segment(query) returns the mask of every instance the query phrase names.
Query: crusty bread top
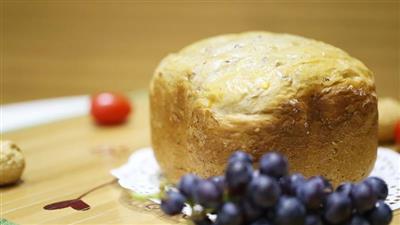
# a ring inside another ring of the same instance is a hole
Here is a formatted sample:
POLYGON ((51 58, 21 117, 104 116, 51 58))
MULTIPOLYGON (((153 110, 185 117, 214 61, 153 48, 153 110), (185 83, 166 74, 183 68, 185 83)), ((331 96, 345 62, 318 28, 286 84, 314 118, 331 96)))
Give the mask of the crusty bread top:
POLYGON ((373 90, 374 84, 372 72, 361 62, 340 49, 318 41, 288 34, 280 34, 265 32, 248 32, 244 33, 224 35, 210 38, 194 43, 175 54, 171 54, 162 61, 156 71, 154 79, 157 79, 157 75, 161 76, 171 85, 184 81, 194 93, 193 105, 210 109, 215 116, 221 115, 225 116, 253 116, 261 114, 267 115, 280 105, 289 101, 295 101, 298 97, 316 90, 326 89, 337 85, 365 90, 373 90))

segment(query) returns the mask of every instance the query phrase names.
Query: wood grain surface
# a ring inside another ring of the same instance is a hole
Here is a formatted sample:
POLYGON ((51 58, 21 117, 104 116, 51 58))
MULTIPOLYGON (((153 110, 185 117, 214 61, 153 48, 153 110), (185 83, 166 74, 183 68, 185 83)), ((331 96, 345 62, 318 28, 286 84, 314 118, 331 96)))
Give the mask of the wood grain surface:
MULTIPOLYGON (((51 211, 44 210, 43 206, 55 202, 72 199, 97 186, 111 181, 113 177, 109 174, 110 169, 117 167, 125 162, 133 150, 150 145, 149 117, 147 96, 143 93, 134 97, 135 111, 128 124, 114 127, 100 127, 95 125, 88 116, 4 134, 1 138, 15 141, 22 149, 25 155, 27 164, 22 180, 18 185, 0 188, 1 196, 1 217, 18 224, 174 224, 178 223, 185 224, 184 220, 180 217, 169 218, 165 216, 155 207, 148 202, 144 202, 132 200, 129 194, 115 183, 93 191, 82 199, 92 207, 86 211, 76 211, 70 208, 51 211)), ((392 225, 400 225, 400 211, 396 211, 392 225)))
POLYGON ((132 202, 128 194, 116 184, 109 185, 91 193, 82 199, 93 207, 87 211, 76 211, 70 208, 51 211, 42 210, 45 205, 59 201, 73 199, 90 189, 114 179, 108 171, 125 163, 131 151, 149 145, 148 105, 146 97, 135 98, 135 112, 129 123, 122 126, 112 127, 100 127, 95 125, 89 117, 83 117, 32 128, 2 135, 2 139, 9 139, 15 141, 22 148, 26 158, 27 166, 20 184, 0 189, 1 193, 1 217, 18 224, 161 224, 176 223, 176 219, 164 218, 158 210, 149 210, 145 207, 148 202, 132 202))
POLYGON ((2 102, 11 102, 37 98, 90 93, 102 90, 115 90, 128 91, 147 87, 155 67, 164 56, 200 39, 220 34, 253 30, 264 30, 302 35, 332 44, 345 50, 362 61, 375 72, 378 92, 380 96, 400 97, 400 0, 386 1, 272 1, 190 1, 78 0, 71 1, 61 0, 2 0, 1 5, 1 31, 2 81, 2 102))

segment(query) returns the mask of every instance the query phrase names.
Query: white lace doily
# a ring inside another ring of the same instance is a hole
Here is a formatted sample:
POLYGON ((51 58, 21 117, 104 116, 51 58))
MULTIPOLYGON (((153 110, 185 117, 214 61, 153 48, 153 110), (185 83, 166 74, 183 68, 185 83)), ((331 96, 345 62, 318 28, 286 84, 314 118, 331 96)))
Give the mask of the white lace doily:
MULTIPOLYGON (((160 201, 154 198, 160 191, 159 187, 161 178, 161 171, 150 146, 136 151, 131 155, 127 163, 118 168, 111 171, 111 174, 117 178, 121 186, 132 191, 136 194, 142 196, 146 196, 151 200, 158 202, 160 201)), ((389 187, 389 194, 386 201, 393 210, 400 208, 400 154, 397 153, 387 148, 379 147, 377 160, 373 170, 370 175, 379 177, 385 180, 389 187)))

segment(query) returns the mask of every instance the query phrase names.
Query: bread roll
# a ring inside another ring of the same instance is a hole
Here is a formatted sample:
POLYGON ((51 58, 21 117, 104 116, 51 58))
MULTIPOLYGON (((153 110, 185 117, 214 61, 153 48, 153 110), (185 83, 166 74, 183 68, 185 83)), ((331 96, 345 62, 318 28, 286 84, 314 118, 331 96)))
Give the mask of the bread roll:
POLYGON ((184 173, 191 172, 206 177, 223 173, 226 161, 230 154, 240 148, 254 156, 256 160, 267 151, 279 151, 288 157, 291 172, 301 172, 307 176, 324 175, 336 184, 345 180, 354 181, 361 179, 368 175, 374 164, 377 152, 377 100, 372 72, 362 63, 341 50, 325 43, 293 35, 264 32, 246 32, 246 33, 222 35, 197 42, 163 59, 154 73, 150 89, 152 143, 157 160, 168 178, 175 182, 184 173))
POLYGON ((23 171, 25 167, 25 161, 24 156, 20 149, 14 142, 7 140, 0 140, 0 149, 1 147, 0 156, 0 186, 7 185, 15 183, 19 180, 22 175, 23 171))
POLYGON ((394 140, 395 138, 395 128, 396 122, 400 121, 400 104, 396 99, 390 98, 379 98, 378 102, 379 122, 379 129, 378 135, 379 141, 384 142, 389 142, 394 140))

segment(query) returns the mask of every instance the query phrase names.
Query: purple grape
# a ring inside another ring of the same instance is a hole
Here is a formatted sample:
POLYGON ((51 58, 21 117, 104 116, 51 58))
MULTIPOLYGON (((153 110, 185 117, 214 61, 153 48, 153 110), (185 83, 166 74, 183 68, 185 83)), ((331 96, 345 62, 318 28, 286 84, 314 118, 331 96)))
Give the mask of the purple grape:
POLYGON ((221 191, 212 181, 206 180, 200 180, 197 185, 197 186, 194 190, 194 199, 195 203, 199 204, 206 208, 218 208, 218 207, 222 202, 223 193, 221 191))
POLYGON ((264 210, 261 208, 257 206, 251 201, 247 199, 245 199, 240 204, 244 219, 246 222, 250 222, 254 221, 258 219, 264 214, 264 210))
POLYGON ((224 203, 221 209, 218 213, 217 217, 216 222, 217 225, 239 225, 241 224, 243 220, 241 211, 239 207, 235 204, 231 202, 228 202, 224 203))
POLYGON ((367 219, 359 215, 354 215, 351 219, 346 225, 371 225, 367 219))
POLYGON ((326 194, 324 192, 324 188, 323 184, 316 179, 310 179, 297 188, 297 196, 303 203, 308 209, 316 209, 320 208, 322 204, 325 199, 326 194))
POLYGON ((223 176, 215 176, 208 179, 211 181, 223 192, 225 188, 225 177, 223 176))
POLYGON ((378 201, 378 202, 374 208, 369 212, 367 213, 367 217, 371 225, 389 225, 392 219, 393 214, 392 211, 388 205, 383 202, 385 201, 378 201))
POLYGON ((309 179, 310 180, 315 180, 315 181, 320 183, 324 188, 324 192, 327 193, 331 193, 333 191, 333 187, 331 183, 325 178, 322 176, 314 176, 309 179))
POLYGON ((230 193, 235 195, 236 194, 240 194, 244 192, 245 191, 248 184, 251 180, 252 178, 253 170, 251 164, 247 162, 241 161, 236 161, 229 164, 226 171, 225 180, 230 193))
POLYGON ((353 204, 354 208, 360 213, 363 213, 373 208, 377 200, 376 196, 373 191, 371 187, 366 183, 365 182, 361 182, 361 183, 354 185, 352 189, 350 194, 353 204))
POLYGON ((262 218, 250 224, 251 225, 274 225, 266 218, 262 218))
POLYGON ((184 206, 184 204, 186 200, 184 196, 180 193, 175 191, 168 191, 167 194, 166 198, 162 199, 161 202, 161 209, 165 214, 170 215, 175 215, 181 213, 182 210, 184 206))
POLYGON ((305 219, 305 221, 304 225, 323 225, 323 222, 321 218, 318 214, 308 214, 305 219))
POLYGON ((329 194, 328 196, 325 203, 324 208, 324 219, 328 222, 332 224, 339 224, 346 221, 346 220, 350 218, 352 211, 351 199, 347 196, 344 194, 336 192, 329 194))
POLYGON ((179 183, 178 186, 179 191, 183 194, 186 198, 191 199, 193 198, 193 191, 196 186, 201 179, 197 176, 193 174, 186 174, 181 178, 179 183))
POLYGON ((369 177, 364 181, 369 185, 370 185, 373 191, 379 200, 384 200, 387 198, 388 194, 388 187, 385 181, 380 178, 376 177, 369 177))
POLYGON ((253 163, 253 160, 251 155, 241 150, 239 150, 231 154, 231 155, 228 161, 228 163, 231 163, 237 161, 242 161, 247 162, 251 164, 253 163))
POLYGON ((281 192, 278 182, 274 179, 270 177, 264 175, 260 175, 252 179, 252 180, 249 185, 247 190, 247 194, 254 203, 259 206, 265 208, 270 207, 275 205, 278 200, 280 196, 281 192))
POLYGON ((353 184, 349 182, 346 182, 341 184, 337 187, 336 192, 344 194, 347 196, 350 196, 351 192, 352 189, 354 185, 353 184))
POLYGON ((283 176, 287 175, 288 171, 288 163, 286 157, 278 153, 272 152, 273 153, 268 153, 262 156, 260 160, 260 173, 266 175, 271 176, 277 178, 283 177, 283 176))
POLYGON ((299 173, 296 173, 291 175, 283 177, 279 180, 281 188, 283 194, 290 195, 295 195, 296 193, 296 189, 302 185, 305 181, 305 180, 304 176, 299 173))
POLYGON ((282 196, 279 200, 276 206, 275 207, 275 221, 277 225, 303 225, 305 221, 306 211, 306 210, 303 204, 297 198, 293 197, 282 196))

